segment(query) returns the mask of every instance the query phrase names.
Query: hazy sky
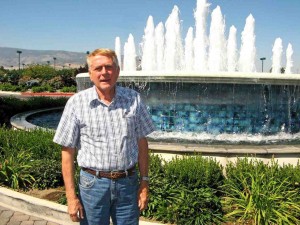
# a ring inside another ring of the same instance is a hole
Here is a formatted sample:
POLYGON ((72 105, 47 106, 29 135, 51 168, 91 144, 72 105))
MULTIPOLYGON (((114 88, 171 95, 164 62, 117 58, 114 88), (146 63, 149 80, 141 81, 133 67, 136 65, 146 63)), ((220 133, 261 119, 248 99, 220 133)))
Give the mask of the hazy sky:
MULTIPOLYGON (((196 4, 196 0, 8 0, 0 0, 0 46, 26 49, 49 50, 63 50, 81 52, 91 51, 100 47, 114 48, 115 38, 119 35, 123 46, 129 34, 133 34, 137 46, 141 41, 149 14, 153 16, 155 25, 161 22, 165 23, 175 4, 179 7, 182 24, 182 38, 185 38, 188 28, 195 25, 193 14, 196 4)), ((294 52, 293 58, 294 62, 294 71, 300 74, 300 0, 210 0, 207 29, 209 31, 211 12, 219 5, 225 18, 226 24, 226 36, 228 36, 230 26, 234 25, 237 29, 237 38, 240 46, 240 37, 245 25, 245 20, 251 13, 255 19, 255 27, 258 71, 260 69, 259 57, 266 57, 265 66, 266 70, 271 67, 272 49, 275 39, 279 37, 283 42, 283 66, 285 66, 285 53, 288 43, 292 44, 294 52)))

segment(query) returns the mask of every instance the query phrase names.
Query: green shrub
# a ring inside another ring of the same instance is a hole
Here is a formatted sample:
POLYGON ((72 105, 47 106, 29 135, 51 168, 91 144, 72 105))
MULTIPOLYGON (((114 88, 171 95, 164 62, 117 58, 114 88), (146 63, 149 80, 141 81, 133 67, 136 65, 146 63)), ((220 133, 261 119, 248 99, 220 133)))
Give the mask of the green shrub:
POLYGON ((54 88, 47 84, 48 85, 36 86, 37 87, 32 87, 32 92, 36 93, 39 92, 53 92, 55 91, 54 88))
POLYGON ((0 153, 6 156, 10 156, 14 152, 30 151, 32 155, 31 154, 31 159, 34 160, 45 159, 49 159, 60 160, 61 154, 60 150, 60 146, 56 144, 52 141, 55 132, 48 131, 44 131, 40 129, 36 129, 29 132, 21 130, 17 130, 7 129, 1 126, 0 131, 0 153), (12 153, 11 149, 15 150, 12 153))
POLYGON ((300 206, 299 187, 298 189, 290 182, 291 176, 290 174, 294 174, 290 166, 284 168, 279 166, 277 162, 272 161, 269 165, 265 164, 261 161, 257 160, 250 160, 246 159, 238 159, 236 164, 230 163, 226 168, 227 178, 223 187, 224 191, 223 206, 226 213, 225 217, 230 221, 238 221, 239 223, 262 224, 298 224, 300 221, 300 206), (284 174, 283 171, 287 171, 287 168, 290 170, 289 174, 284 174))
POLYGON ((54 133, 52 132, 40 130, 34 130, 30 132, 19 130, 6 129, 3 126, 0 130, 0 183, 16 189, 34 187, 41 189, 57 187, 63 185, 61 171, 61 147, 52 141, 54 133))
POLYGON ((22 151, 18 152, 13 150, 15 149, 7 149, 4 151, 9 152, 13 152, 8 155, 8 156, 2 154, 0 158, 0 184, 11 187, 11 188, 15 189, 28 188, 34 181, 34 177, 30 175, 29 170, 31 167, 31 153, 24 151, 22 151))
POLYGON ((184 185, 190 190, 197 188, 205 188, 207 187, 218 190, 221 186, 223 184, 224 178, 222 170, 222 166, 215 160, 211 158, 206 158, 199 155, 194 156, 186 156, 182 158, 174 158, 173 160, 166 164, 165 169, 166 177, 169 182, 178 184, 179 185, 184 185))
POLYGON ((0 84, 0 90, 5 91, 9 91, 18 92, 26 90, 26 88, 18 85, 13 85, 9 83, 2 83, 4 84, 0 84))
POLYGON ((70 87, 63 87, 61 90, 61 92, 71 92, 75 93, 77 89, 76 90, 76 86, 72 86, 70 87))
POLYGON ((166 182, 166 180, 164 177, 163 159, 159 156, 158 155, 150 154, 149 165, 150 188, 150 196, 148 206, 146 210, 142 212, 142 215, 149 218, 153 217, 156 213, 157 212, 159 207, 164 206, 165 201, 168 195, 168 190, 170 190, 169 186, 166 182))
POLYGON ((179 224, 219 224, 222 220, 222 209, 219 197, 218 198, 217 189, 210 188, 223 183, 222 168, 216 161, 199 156, 191 157, 176 158, 169 162, 163 161, 160 157, 151 155, 150 162, 150 197, 147 210, 142 214, 147 217, 153 217, 158 220, 165 222, 169 222, 179 224), (201 180, 205 182, 200 184, 201 180))
POLYGON ((29 172, 35 180, 34 184, 32 186, 39 189, 55 188, 63 186, 63 181, 61 169, 61 160, 47 159, 42 159, 40 160, 35 160, 29 172))
POLYGON ((32 79, 49 80, 54 77, 55 77, 57 72, 53 67, 46 65, 31 65, 22 71, 22 76, 26 76, 31 78, 32 79))
POLYGON ((167 208, 167 214, 170 215, 169 222, 175 223, 179 225, 196 225, 219 224, 222 222, 222 207, 219 199, 216 194, 214 189, 208 188, 202 188, 190 190, 180 186, 176 188, 176 194, 172 196, 172 201, 167 208))
POLYGON ((73 69, 64 69, 57 71, 57 73, 58 75, 61 79, 63 87, 64 86, 68 87, 75 86, 76 84, 75 74, 75 70, 73 69))

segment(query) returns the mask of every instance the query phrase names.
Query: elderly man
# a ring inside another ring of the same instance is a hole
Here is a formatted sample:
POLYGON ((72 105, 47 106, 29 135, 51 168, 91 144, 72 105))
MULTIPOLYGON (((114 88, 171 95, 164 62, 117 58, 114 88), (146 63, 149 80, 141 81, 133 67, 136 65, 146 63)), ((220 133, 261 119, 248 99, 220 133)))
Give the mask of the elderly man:
POLYGON ((131 89, 120 87, 116 85, 120 70, 115 52, 108 49, 97 49, 87 56, 90 79, 94 83, 93 87, 80 92, 71 97, 66 105, 53 141, 62 145, 62 170, 65 186, 68 205, 68 212, 73 222, 80 221, 80 224, 99 225, 108 225, 111 217, 114 224, 138 224, 140 211, 144 210, 147 206, 149 189, 148 166, 148 144, 146 136, 155 130, 149 114, 138 93, 131 89), (76 196, 74 176, 74 160, 77 151, 77 163, 81 167, 79 183, 79 196, 76 196), (135 165, 138 165, 140 178, 139 180, 135 165))

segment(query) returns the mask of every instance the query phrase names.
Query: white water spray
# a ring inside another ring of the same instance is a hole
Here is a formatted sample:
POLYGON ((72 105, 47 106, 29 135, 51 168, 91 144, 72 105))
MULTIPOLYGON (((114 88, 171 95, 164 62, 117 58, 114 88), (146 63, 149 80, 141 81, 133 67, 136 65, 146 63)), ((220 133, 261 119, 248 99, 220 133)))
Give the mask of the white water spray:
POLYGON ((221 10, 219 6, 217 6, 213 11, 211 15, 211 22, 209 40, 209 48, 208 67, 209 71, 215 72, 224 71, 225 71, 226 65, 226 42, 224 34, 225 32, 225 22, 223 18, 221 10))
POLYGON ((115 53, 116 53, 119 64, 119 67, 122 68, 122 64, 121 51, 121 44, 120 37, 116 37, 115 42, 115 53))
POLYGON ((286 66, 285 73, 288 74, 292 74, 293 72, 293 58, 292 60, 293 53, 293 49, 291 44, 289 42, 286 52, 286 66))
POLYGON ((135 71, 136 69, 136 51, 135 47, 134 38, 132 34, 129 34, 128 41, 125 43, 124 48, 124 59, 123 70, 126 71, 135 71))
POLYGON ((184 69, 182 67, 183 55, 184 55, 181 36, 181 27, 179 17, 179 10, 177 6, 175 5, 165 24, 166 31, 165 36, 165 50, 164 54, 165 60, 165 69, 168 70, 172 71, 184 69))
POLYGON ((191 26, 188 30, 185 40, 185 56, 184 60, 185 64, 185 70, 190 71, 194 70, 193 69, 194 63, 194 59, 193 42, 193 29, 191 26))
POLYGON ((164 31, 164 27, 162 22, 161 22, 156 26, 155 31, 155 35, 156 51, 156 55, 157 69, 158 71, 162 71, 164 68, 164 49, 165 44, 164 31))
POLYGON ((239 71, 242 72, 256 72, 256 68, 255 64, 256 54, 255 39, 256 39, 254 31, 255 27, 255 20, 252 15, 253 14, 251 14, 247 17, 245 26, 241 36, 241 42, 242 42, 241 46, 239 62, 239 71))
POLYGON ((151 71, 156 70, 156 54, 155 35, 155 31, 153 17, 151 16, 149 16, 146 27, 144 31, 145 35, 144 33, 142 48, 143 55, 142 53, 142 58, 141 62, 142 70, 147 71, 151 71))
POLYGON ((206 0, 197 0, 197 4, 196 9, 194 13, 195 23, 195 29, 194 50, 194 70, 197 71, 202 72, 207 71, 207 52, 208 42, 206 32, 206 20, 210 4, 208 4, 206 0))
POLYGON ((228 40, 227 45, 227 71, 230 72, 236 72, 237 70, 237 62, 238 56, 237 43, 237 39, 236 37, 237 33, 237 29, 234 27, 236 26, 231 26, 230 28, 228 40))
MULTIPOLYGON (((178 7, 175 5, 164 26, 161 21, 155 28, 152 16, 149 16, 143 38, 141 60, 142 58, 142 70, 148 70, 165 71, 192 70, 199 73, 228 71, 233 72, 237 71, 247 73, 256 72, 255 62, 257 59, 255 41, 256 43, 255 28, 255 20, 251 14, 247 17, 245 25, 241 35, 241 41, 240 52, 238 52, 237 43, 237 31, 233 25, 229 30, 228 42, 225 37, 225 20, 222 14, 219 5, 212 13, 209 41, 206 32, 206 22, 210 4, 205 0, 197 0, 196 10, 194 10, 195 28, 190 27, 186 35, 184 45, 181 36, 181 26, 178 7)), ((124 70, 136 70, 133 65, 136 64, 136 60, 135 45, 128 42, 124 45, 124 70), (127 56, 125 49, 131 55, 127 56), (127 58, 131 58, 130 63, 127 58)), ((293 55, 291 48, 287 54, 287 65, 286 72, 292 71, 293 62, 290 55, 293 55)), ((277 70, 275 65, 274 73, 277 70)))
POLYGON ((280 73, 281 71, 281 65, 283 49, 282 43, 282 39, 280 38, 276 38, 272 51, 273 52, 272 63, 272 73, 280 73))

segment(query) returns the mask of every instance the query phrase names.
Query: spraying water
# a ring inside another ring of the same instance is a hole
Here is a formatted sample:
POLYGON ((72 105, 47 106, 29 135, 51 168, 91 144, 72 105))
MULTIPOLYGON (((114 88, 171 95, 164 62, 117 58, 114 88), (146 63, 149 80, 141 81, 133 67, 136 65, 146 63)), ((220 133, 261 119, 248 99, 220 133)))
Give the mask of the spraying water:
MULTIPOLYGON (((222 14, 221 9, 218 5, 212 13, 209 40, 206 33, 206 22, 210 4, 205 0, 197 0, 196 10, 194 10, 195 28, 190 27, 184 41, 184 47, 181 35, 181 27, 179 15, 179 8, 175 5, 165 24, 161 22, 155 27, 152 15, 148 18, 141 48, 142 69, 147 71, 154 70, 162 71, 191 70, 201 73, 213 71, 214 72, 225 71, 234 72, 236 71, 248 73, 256 72, 255 60, 257 59, 256 52, 255 20, 251 13, 246 19, 246 23, 241 34, 241 43, 240 52, 238 52, 236 35, 237 31, 233 25, 230 29, 227 41, 225 37, 225 19, 222 14)), ((124 70, 136 70, 133 65, 136 65, 136 53, 132 34, 130 34, 132 40, 126 42, 124 49, 124 70), (125 52, 128 52, 129 56, 125 52)), ((274 46, 273 57, 273 72, 278 72, 278 65, 280 65, 277 58, 280 51, 278 47, 274 46)), ((287 53, 287 72, 292 71, 293 62, 291 58, 292 50, 290 47, 287 53)))
POLYGON ((191 26, 188 30, 185 40, 185 60, 184 58, 185 64, 185 70, 192 71, 193 69, 194 63, 194 59, 193 42, 193 29, 191 26))
POLYGON ((230 27, 230 28, 228 40, 227 47, 227 68, 228 72, 236 72, 237 70, 237 61, 238 57, 237 42, 236 36, 237 32, 237 29, 233 26, 230 27))
POLYGON ((121 50, 121 44, 120 37, 116 37, 115 42, 115 50, 118 60, 120 69, 121 67, 122 69, 122 65, 121 50))
POLYGON ((251 13, 247 18, 245 26, 241 36, 241 42, 242 42, 241 46, 239 62, 239 71, 242 72, 256 72, 256 68, 255 63, 256 54, 255 39, 256 39, 254 31, 255 27, 255 20, 251 13))
POLYGON ((206 0, 197 0, 197 4, 196 9, 194 13, 195 23, 195 29, 194 50, 194 70, 197 71, 201 72, 203 71, 207 71, 207 46, 208 46, 207 42, 206 27, 206 20, 210 4, 208 4, 206 0))
POLYGON ((125 43, 124 48, 124 63, 123 70, 126 71, 135 71, 136 69, 136 52, 135 47, 134 38, 132 34, 129 34, 128 41, 125 43))
POLYGON ((208 67, 209 71, 216 72, 221 71, 225 71, 226 65, 226 47, 225 49, 226 41, 224 36, 225 28, 225 22, 223 18, 221 10, 219 6, 217 6, 213 11, 211 15, 211 22, 209 40, 209 48, 208 67))
POLYGON ((144 31, 145 35, 144 33, 142 48, 143 53, 142 58, 141 64, 142 66, 142 70, 149 71, 157 70, 156 69, 156 61, 155 34, 154 24, 153 17, 151 16, 149 16, 146 27, 144 31))
POLYGON ((156 26, 155 30, 155 34, 156 52, 157 70, 160 71, 162 71, 164 68, 164 47, 165 43, 164 34, 164 26, 162 22, 161 22, 156 26))
POLYGON ((293 73, 292 68, 293 70, 293 58, 292 60, 293 50, 292 46, 289 42, 286 52, 286 68, 285 73, 287 74, 291 74, 293 73))
POLYGON ((272 73, 280 73, 281 71, 281 65, 283 49, 282 43, 282 39, 280 38, 276 38, 272 51, 273 52, 272 63, 272 73))
POLYGON ((181 29, 179 17, 179 10, 177 6, 175 5, 165 24, 166 31, 165 36, 165 50, 164 54, 165 60, 165 69, 173 71, 176 70, 181 70, 182 68, 183 56, 183 49, 181 37, 181 29))

